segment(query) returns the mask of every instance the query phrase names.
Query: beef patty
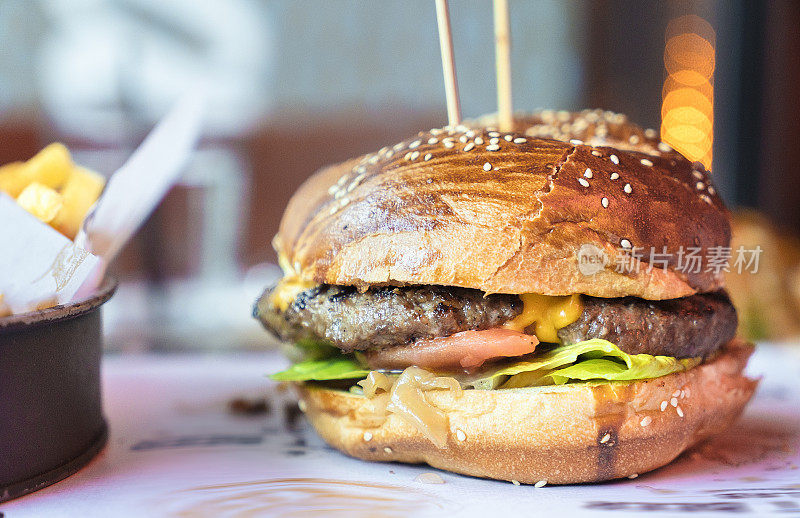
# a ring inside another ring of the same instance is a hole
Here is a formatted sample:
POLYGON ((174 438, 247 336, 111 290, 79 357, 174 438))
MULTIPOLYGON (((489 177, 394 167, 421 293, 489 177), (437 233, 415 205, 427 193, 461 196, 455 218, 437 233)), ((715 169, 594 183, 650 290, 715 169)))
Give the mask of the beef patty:
POLYGON ((708 356, 734 337, 737 325, 737 314, 726 293, 698 294, 684 298, 654 301, 631 297, 609 299, 582 297, 584 309, 577 321, 558 331, 558 338, 567 345, 592 338, 602 338, 618 345, 621 349, 630 354, 644 353, 654 355, 674 356, 680 358, 708 356))
MULTIPOLYGON (((521 313, 523 304, 517 295, 485 295, 481 291, 463 288, 436 286, 384 287, 372 289, 362 293, 351 287, 321 285, 300 293, 284 312, 269 303, 271 290, 267 290, 258 301, 253 313, 269 331, 286 342, 310 339, 327 341, 345 352, 403 346, 420 339, 447 336, 460 331, 485 329, 501 326, 521 313)), ((736 313, 724 291, 662 301, 650 301, 633 297, 609 299, 582 296, 584 310, 578 320, 558 332, 559 338, 565 345, 592 338, 601 338, 611 341, 630 354, 644 353, 680 357, 706 357, 734 337, 737 324, 736 313)))
POLYGON ((284 341, 298 341, 304 339, 323 339, 346 352, 404 345, 419 339, 450 335, 463 330, 497 327, 517 316, 522 310, 522 301, 515 295, 491 295, 485 297, 483 292, 464 288, 433 286, 394 287, 376 288, 362 293, 351 287, 320 285, 298 295, 284 313, 279 311, 268 301, 272 290, 267 290, 257 302, 254 313, 267 329, 284 341))

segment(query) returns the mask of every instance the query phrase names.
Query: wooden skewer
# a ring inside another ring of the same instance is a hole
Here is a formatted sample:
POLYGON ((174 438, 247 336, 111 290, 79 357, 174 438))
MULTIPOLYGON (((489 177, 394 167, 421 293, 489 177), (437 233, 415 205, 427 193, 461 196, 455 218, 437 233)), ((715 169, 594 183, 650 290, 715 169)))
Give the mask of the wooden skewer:
POLYGON ((512 131, 513 125, 512 91, 511 78, 511 53, 510 28, 508 0, 494 0, 494 21, 496 60, 497 94, 498 110, 498 124, 501 131, 512 131))
POLYGON ((448 119, 450 126, 455 126, 461 123, 461 112, 455 68, 454 56, 450 23, 447 0, 436 0, 436 7, 439 37, 446 94, 448 119))

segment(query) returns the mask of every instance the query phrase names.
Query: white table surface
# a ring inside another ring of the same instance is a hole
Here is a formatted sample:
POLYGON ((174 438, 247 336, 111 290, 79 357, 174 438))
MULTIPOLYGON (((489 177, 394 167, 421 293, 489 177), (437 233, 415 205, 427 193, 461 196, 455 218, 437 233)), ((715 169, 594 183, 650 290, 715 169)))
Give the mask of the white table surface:
POLYGON ((346 457, 324 445, 295 410, 291 395, 263 376, 285 364, 275 353, 226 356, 172 355, 108 356, 104 361, 104 400, 111 431, 108 447, 85 468, 68 479, 36 493, 0 505, 3 518, 51 516, 363 516, 512 516, 520 514, 548 517, 584 515, 616 517, 652 513, 658 516, 735 516, 800 516, 800 351, 761 346, 751 362, 750 373, 767 374, 746 413, 731 430, 666 467, 636 479, 591 485, 536 488, 455 475, 420 466, 368 463, 346 457), (237 397, 268 399, 272 410, 258 415, 237 415, 228 410, 228 402, 237 397), (429 484, 416 479, 421 473, 439 473, 443 484, 429 484))

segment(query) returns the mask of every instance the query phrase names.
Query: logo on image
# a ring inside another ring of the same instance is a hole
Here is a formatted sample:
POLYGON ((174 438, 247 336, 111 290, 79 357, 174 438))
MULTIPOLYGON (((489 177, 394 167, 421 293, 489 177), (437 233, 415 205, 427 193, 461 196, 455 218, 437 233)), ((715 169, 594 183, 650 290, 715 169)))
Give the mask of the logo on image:
POLYGON ((604 269, 609 264, 609 259, 604 250, 593 244, 583 244, 578 251, 577 258, 579 272, 586 276, 592 276, 604 269))

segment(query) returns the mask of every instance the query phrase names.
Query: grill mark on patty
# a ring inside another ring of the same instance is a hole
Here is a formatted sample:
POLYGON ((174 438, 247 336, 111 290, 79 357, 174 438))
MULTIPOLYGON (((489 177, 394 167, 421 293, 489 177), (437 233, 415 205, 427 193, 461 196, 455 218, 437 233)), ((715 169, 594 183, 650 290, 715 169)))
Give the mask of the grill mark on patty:
MULTIPOLYGON (((521 313, 523 304, 517 295, 496 294, 487 296, 481 291, 464 288, 436 286, 381 287, 362 292, 353 287, 320 285, 300 293, 283 313, 269 303, 271 290, 267 290, 257 302, 254 313, 266 328, 282 340, 293 341, 309 339, 326 341, 346 352, 394 347, 403 347, 417 340, 450 335, 460 331, 485 329, 501 326, 521 313)), ((680 358, 709 356, 734 337, 737 324, 736 313, 726 293, 718 292, 670 300, 652 301, 631 297, 606 299, 582 296, 584 309, 577 321, 558 331, 559 339, 567 345, 591 338, 607 339, 628 353, 673 356, 680 358)))

